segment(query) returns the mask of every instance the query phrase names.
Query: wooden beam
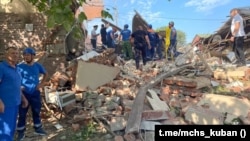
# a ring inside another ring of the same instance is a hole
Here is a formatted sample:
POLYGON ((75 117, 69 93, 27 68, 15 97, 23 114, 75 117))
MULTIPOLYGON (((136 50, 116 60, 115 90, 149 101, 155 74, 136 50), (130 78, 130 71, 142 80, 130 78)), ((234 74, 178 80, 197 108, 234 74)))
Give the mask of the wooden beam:
POLYGON ((130 112, 127 124, 125 131, 125 134, 134 133, 139 133, 141 121, 143 109, 145 97, 146 97, 146 93, 148 90, 149 89, 153 88, 154 86, 161 82, 164 78, 172 76, 178 73, 184 69, 193 65, 190 64, 188 65, 179 67, 174 70, 170 72, 163 73, 150 81, 150 82, 140 88, 139 89, 136 97, 133 104, 131 112, 130 112))

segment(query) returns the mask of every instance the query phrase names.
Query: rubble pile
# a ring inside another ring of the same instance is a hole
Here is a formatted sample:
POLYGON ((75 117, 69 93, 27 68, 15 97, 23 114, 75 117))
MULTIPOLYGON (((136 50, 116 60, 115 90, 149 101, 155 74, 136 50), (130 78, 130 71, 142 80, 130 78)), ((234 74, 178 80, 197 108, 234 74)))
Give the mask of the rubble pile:
POLYGON ((154 137, 154 126, 163 124, 168 125, 192 125, 199 124, 204 125, 249 124, 250 118, 249 74, 250 68, 246 66, 237 68, 231 64, 225 63, 219 58, 213 57, 205 59, 201 57, 201 54, 188 55, 184 54, 185 59, 177 59, 174 61, 151 61, 142 66, 142 70, 136 70, 134 60, 125 61, 115 54, 114 50, 108 50, 85 60, 80 58, 68 68, 62 64, 58 68, 51 79, 52 82, 57 83, 64 87, 68 80, 72 83, 70 91, 74 93, 75 98, 73 102, 62 107, 66 113, 66 117, 71 117, 70 122, 74 131, 76 131, 83 126, 91 119, 95 120, 107 133, 113 136, 116 141, 120 140, 133 141, 145 140, 148 141, 154 137), (72 115, 68 114, 73 110, 77 111, 72 115))

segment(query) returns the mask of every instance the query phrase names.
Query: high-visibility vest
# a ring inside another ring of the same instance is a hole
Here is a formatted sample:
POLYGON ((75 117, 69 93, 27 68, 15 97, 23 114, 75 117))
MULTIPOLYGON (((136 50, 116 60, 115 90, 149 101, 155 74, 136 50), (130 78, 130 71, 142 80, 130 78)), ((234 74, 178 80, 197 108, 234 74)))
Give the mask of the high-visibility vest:
POLYGON ((166 48, 168 48, 170 44, 170 39, 171 29, 168 25, 166 28, 166 33, 165 42, 166 48))

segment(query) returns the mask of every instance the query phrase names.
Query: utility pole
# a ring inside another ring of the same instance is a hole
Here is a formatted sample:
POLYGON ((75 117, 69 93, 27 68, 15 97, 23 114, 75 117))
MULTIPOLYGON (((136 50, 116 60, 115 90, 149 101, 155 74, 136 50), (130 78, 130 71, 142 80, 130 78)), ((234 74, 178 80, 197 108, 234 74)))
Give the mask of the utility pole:
POLYGON ((114 0, 115 7, 114 5, 113 9, 115 14, 114 13, 115 17, 116 26, 118 26, 118 15, 117 4, 117 0, 114 0))

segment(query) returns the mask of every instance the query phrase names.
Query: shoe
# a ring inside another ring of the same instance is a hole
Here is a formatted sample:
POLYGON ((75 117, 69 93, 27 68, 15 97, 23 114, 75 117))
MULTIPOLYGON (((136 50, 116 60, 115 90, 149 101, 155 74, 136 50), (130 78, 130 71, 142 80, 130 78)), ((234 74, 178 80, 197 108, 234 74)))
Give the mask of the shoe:
POLYGON ((40 128, 35 128, 35 134, 40 135, 47 135, 47 134, 42 127, 38 127, 40 128))
POLYGON ((25 137, 24 131, 17 131, 18 133, 17 137, 17 141, 22 141, 25 137))

